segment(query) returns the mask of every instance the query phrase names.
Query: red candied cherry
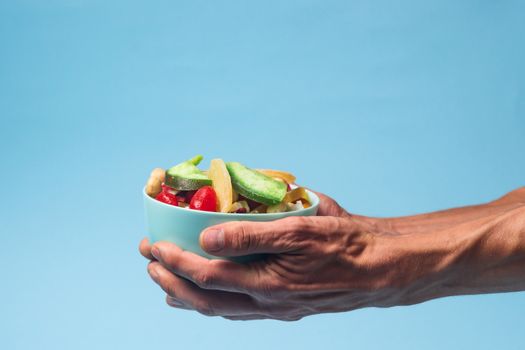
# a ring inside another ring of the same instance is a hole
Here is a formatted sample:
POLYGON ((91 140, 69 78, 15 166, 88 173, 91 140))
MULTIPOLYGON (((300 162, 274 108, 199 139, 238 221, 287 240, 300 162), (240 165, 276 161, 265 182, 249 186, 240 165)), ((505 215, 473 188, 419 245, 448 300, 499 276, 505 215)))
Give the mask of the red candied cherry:
POLYGON ((211 186, 204 186, 199 189, 193 196, 190 203, 190 209, 213 212, 217 212, 217 196, 214 190, 211 186))

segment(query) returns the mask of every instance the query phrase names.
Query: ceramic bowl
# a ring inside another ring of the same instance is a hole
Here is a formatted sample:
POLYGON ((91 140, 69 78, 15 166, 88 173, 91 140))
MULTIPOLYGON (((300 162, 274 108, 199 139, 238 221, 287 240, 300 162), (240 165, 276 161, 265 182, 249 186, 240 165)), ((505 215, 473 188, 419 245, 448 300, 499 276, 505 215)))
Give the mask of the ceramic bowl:
POLYGON ((312 205, 308 208, 295 211, 276 213, 251 214, 223 213, 201 211, 169 205, 159 201, 147 195, 144 188, 143 194, 146 218, 146 225, 150 238, 151 243, 159 241, 168 241, 174 243, 183 249, 187 250, 208 258, 218 258, 208 254, 201 249, 199 242, 200 233, 206 228, 210 226, 231 221, 252 221, 263 222, 276 220, 291 216, 312 216, 317 214, 320 198, 314 193, 307 190, 312 205))

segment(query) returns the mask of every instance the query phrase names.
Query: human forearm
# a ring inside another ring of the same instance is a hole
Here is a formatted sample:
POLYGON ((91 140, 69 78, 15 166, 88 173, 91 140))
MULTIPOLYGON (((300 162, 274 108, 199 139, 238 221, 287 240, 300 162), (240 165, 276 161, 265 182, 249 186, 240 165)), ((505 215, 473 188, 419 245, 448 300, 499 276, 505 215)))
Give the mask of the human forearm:
POLYGON ((405 239, 392 237, 389 242, 391 254, 396 262, 395 269, 401 271, 401 278, 391 284, 398 284, 400 292, 399 304, 412 304, 444 296, 525 290, 525 206, 520 206, 502 213, 489 215, 483 218, 474 219, 443 230, 435 231, 431 234, 422 233, 408 234, 405 239))
POLYGON ((428 213, 409 216, 390 218, 386 218, 382 220, 389 229, 398 233, 419 233, 434 232, 447 229, 470 221, 492 217, 494 218, 509 211, 525 205, 525 186, 506 194, 496 200, 482 204, 449 209, 428 213))
POLYGON ((463 243, 464 249, 463 256, 458 256, 464 260, 461 265, 464 270, 462 277, 457 280, 451 291, 454 294, 471 294, 525 290, 525 206, 521 206, 503 213, 495 218, 491 218, 477 227, 474 222, 470 224, 472 233, 461 239, 461 232, 455 233, 463 243))

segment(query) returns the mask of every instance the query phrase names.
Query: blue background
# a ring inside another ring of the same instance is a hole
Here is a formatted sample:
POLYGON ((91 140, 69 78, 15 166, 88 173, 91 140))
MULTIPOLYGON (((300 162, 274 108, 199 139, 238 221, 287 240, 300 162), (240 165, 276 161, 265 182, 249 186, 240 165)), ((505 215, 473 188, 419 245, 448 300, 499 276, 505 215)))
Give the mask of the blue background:
POLYGON ((148 279, 145 260, 136 252, 139 240, 145 235, 141 188, 153 166, 170 166, 197 153, 246 163, 251 166, 292 170, 302 183, 332 195, 352 212, 380 216, 403 215, 487 201, 524 184, 525 116, 525 3, 521 1, 187 1, 20 0, 0 2, 0 137, 2 198, 0 202, 2 250, 0 254, 0 347, 7 349, 132 349, 159 348, 277 349, 290 348, 425 349, 523 349, 524 293, 447 298, 409 307, 370 309, 309 317, 293 324, 275 321, 233 322, 169 308, 160 289, 148 279))

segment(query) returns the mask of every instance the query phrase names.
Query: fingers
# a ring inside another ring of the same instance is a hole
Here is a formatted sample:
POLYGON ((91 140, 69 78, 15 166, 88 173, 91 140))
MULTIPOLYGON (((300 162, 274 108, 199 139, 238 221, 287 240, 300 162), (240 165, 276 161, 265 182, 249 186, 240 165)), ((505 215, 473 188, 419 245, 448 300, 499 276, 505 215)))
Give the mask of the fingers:
POLYGON ((176 274, 190 280, 203 289, 215 289, 234 292, 240 292, 257 291, 261 289, 261 279, 256 266, 244 265, 230 261, 222 260, 210 260, 190 252, 186 251, 171 243, 167 242, 156 242, 152 247, 151 251, 153 256, 167 269, 176 274))
POLYGON ((254 315, 231 316, 223 316, 223 318, 234 321, 238 321, 257 320, 266 319, 270 317, 263 315, 252 314, 254 315))
POLYGON ((189 306, 181 300, 177 299, 173 297, 168 294, 166 294, 166 303, 170 306, 176 308, 188 310, 195 310, 190 306, 189 306))
POLYGON ((188 281, 176 276, 169 271, 158 262, 151 262, 148 267, 148 271, 153 280, 169 295, 166 300, 169 305, 174 307, 186 309, 192 309, 209 316, 238 316, 254 314, 260 312, 259 307, 252 298, 244 294, 210 290, 205 290, 188 281))
POLYGON ((155 258, 151 253, 151 246, 149 242, 148 238, 144 238, 140 243, 139 246, 139 250, 142 255, 146 258, 150 260, 155 260, 155 258))
POLYGON ((260 320, 263 319, 274 319, 276 320, 289 322, 292 321, 297 321, 301 319, 302 317, 295 316, 285 317, 287 316, 277 317, 271 317, 267 315, 263 314, 247 314, 249 315, 235 316, 223 316, 223 318, 234 321, 260 320))
POLYGON ((202 232, 200 238, 200 244, 202 249, 213 255, 220 256, 240 256, 261 253, 282 253, 294 251, 300 247, 300 243, 297 239, 299 233, 313 230, 312 218, 304 217, 290 217, 284 219, 268 222, 253 222, 245 221, 231 222, 210 227, 202 232))

